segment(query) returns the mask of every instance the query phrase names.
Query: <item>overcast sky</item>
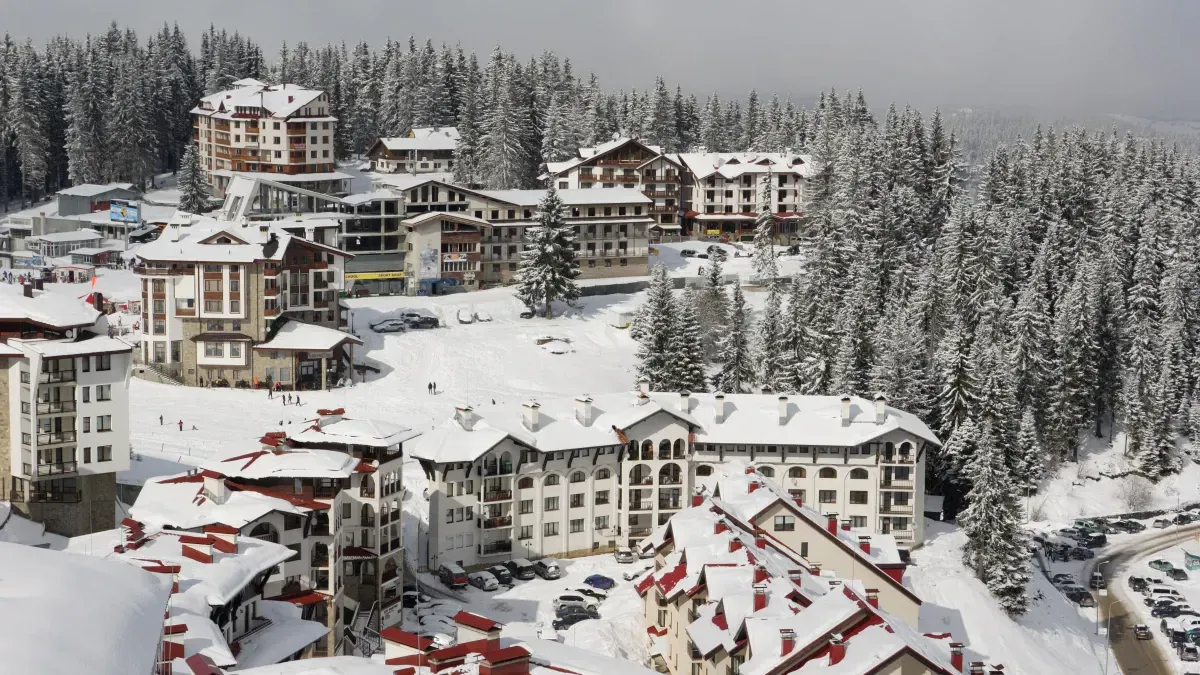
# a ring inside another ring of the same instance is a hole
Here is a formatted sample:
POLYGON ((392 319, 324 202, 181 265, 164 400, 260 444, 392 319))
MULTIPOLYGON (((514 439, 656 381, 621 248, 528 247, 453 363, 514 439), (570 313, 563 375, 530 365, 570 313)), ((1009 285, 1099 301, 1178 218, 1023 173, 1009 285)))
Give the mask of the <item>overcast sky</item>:
POLYGON ((548 48, 571 58, 579 73, 595 72, 607 89, 645 88, 657 73, 688 91, 744 95, 749 89, 808 97, 823 87, 864 88, 873 107, 892 100, 920 105, 1028 106, 1043 112, 1122 112, 1167 118, 1200 119, 1200 3, 1183 0, 970 1, 890 0, 876 2, 773 0, 315 0, 0 0, 3 28, 17 38, 32 37, 38 43, 55 34, 81 35, 102 31, 113 19, 142 33, 176 20, 192 39, 210 23, 254 36, 273 60, 282 41, 382 43, 388 36, 456 43, 485 55, 496 43, 525 56, 548 48))

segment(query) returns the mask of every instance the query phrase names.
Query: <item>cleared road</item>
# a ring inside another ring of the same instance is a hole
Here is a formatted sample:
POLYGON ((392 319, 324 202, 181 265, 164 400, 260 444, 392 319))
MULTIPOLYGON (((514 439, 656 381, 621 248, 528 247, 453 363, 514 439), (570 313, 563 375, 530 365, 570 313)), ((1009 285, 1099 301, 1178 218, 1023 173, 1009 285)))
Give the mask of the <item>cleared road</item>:
POLYGON ((1151 624, 1154 640, 1137 640, 1133 633, 1133 625, 1149 621, 1139 614, 1141 599, 1137 597, 1130 598, 1124 591, 1122 581, 1130 572, 1143 577, 1149 570, 1130 570, 1129 566, 1134 560, 1154 553, 1195 537, 1200 531, 1200 523, 1173 529, 1130 541, 1106 553, 1105 557, 1094 559, 1086 565, 1080 583, 1086 584, 1095 570, 1102 569, 1109 581, 1109 597, 1096 597, 1101 622, 1109 621, 1110 631, 1108 638, 1115 661, 1125 675, 1178 675, 1167 653, 1163 636, 1156 625, 1151 624))

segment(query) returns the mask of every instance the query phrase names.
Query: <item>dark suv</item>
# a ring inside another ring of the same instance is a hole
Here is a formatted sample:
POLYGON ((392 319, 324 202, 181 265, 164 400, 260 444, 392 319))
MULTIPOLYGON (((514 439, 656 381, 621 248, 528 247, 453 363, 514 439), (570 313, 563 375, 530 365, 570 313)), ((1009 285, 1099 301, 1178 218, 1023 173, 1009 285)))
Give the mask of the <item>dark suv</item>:
POLYGON ((469 580, 465 570, 457 565, 451 564, 444 564, 439 567, 437 574, 440 582, 449 588, 454 589, 464 588, 468 585, 469 580))

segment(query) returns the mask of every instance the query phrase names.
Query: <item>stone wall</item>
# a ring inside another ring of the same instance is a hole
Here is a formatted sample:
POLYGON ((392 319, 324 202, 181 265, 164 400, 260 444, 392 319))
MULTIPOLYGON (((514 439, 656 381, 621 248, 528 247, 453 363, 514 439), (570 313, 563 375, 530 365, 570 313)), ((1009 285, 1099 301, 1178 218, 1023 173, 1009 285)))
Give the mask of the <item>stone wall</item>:
POLYGON ((115 511, 116 507, 116 476, 112 473, 88 476, 79 476, 75 480, 82 497, 78 503, 51 503, 41 502, 14 504, 18 511, 32 520, 45 524, 48 531, 71 537, 114 529, 116 525, 115 511))

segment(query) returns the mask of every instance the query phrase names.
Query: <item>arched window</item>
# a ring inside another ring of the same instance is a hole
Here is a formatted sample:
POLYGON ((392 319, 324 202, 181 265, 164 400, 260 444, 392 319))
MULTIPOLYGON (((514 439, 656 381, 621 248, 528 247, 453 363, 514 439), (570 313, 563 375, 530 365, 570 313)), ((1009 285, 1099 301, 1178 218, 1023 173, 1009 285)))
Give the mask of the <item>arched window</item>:
POLYGON ((646 460, 654 460, 654 445, 652 441, 647 439, 648 440, 643 441, 642 448, 642 454, 641 459, 646 460))
POLYGON ((534 487, 534 482, 532 478, 527 476, 519 479, 518 484, 518 489, 526 489, 534 487))
POLYGON ((651 468, 645 464, 636 464, 630 471, 630 485, 649 485, 653 483, 653 476, 651 468))
POLYGON ((500 472, 502 475, 511 474, 513 470, 513 462, 512 453, 506 451, 501 454, 499 465, 500 472))
POLYGON ((544 486, 555 486, 560 484, 560 476, 556 474, 551 474, 546 476, 543 482, 544 486))
POLYGON ((684 441, 681 439, 675 439, 673 446, 673 452, 672 459, 685 459, 686 453, 686 447, 684 441))
POLYGON ((837 478, 837 473, 835 469, 829 467, 820 469, 818 476, 820 478, 837 478))
POLYGON ((372 527, 375 525, 374 508, 369 504, 363 504, 361 508, 360 526, 365 527, 372 527))
POLYGON ((677 485, 682 483, 681 476, 681 471, 678 464, 670 463, 661 467, 659 471, 659 484, 664 485, 677 485))
POLYGON ((386 500, 381 503, 380 510, 380 520, 381 524, 389 523, 389 505, 386 500))
POLYGON ((279 535, 276 529, 269 523, 263 522, 255 526, 250 533, 250 537, 274 543, 279 543, 279 535))
POLYGON ((582 483, 587 479, 583 471, 575 471, 570 476, 570 483, 582 483))
POLYGON ((764 466, 758 468, 758 473, 765 477, 771 478, 775 478, 775 472, 773 468, 764 466))
POLYGON ((317 542, 313 544, 311 555, 311 567, 327 567, 329 562, 328 557, 328 548, 326 544, 321 542, 317 542))
POLYGON ((628 444, 627 456, 626 459, 637 461, 639 458, 639 443, 635 440, 630 440, 628 444))
POLYGON ((806 469, 799 467, 795 467, 788 470, 788 478, 795 479, 801 479, 806 478, 806 469))
POLYGON ((363 474, 361 481, 361 496, 367 498, 373 498, 375 495, 375 484, 373 476, 370 474, 363 474))
POLYGON ((671 442, 664 438, 659 444, 659 459, 670 459, 672 449, 671 442))
POLYGON ((851 470, 849 477, 851 479, 868 479, 868 473, 866 469, 860 468, 856 468, 851 470))
POLYGON ((713 471, 713 467, 709 465, 701 465, 696 467, 696 476, 711 476, 713 471))
POLYGON ((899 451, 901 456, 906 456, 911 454, 912 450, 912 444, 906 441, 900 445, 899 451))
POLYGON ((611 478, 611 472, 606 468, 602 468, 597 471, 595 476, 597 480, 603 480, 611 478))

